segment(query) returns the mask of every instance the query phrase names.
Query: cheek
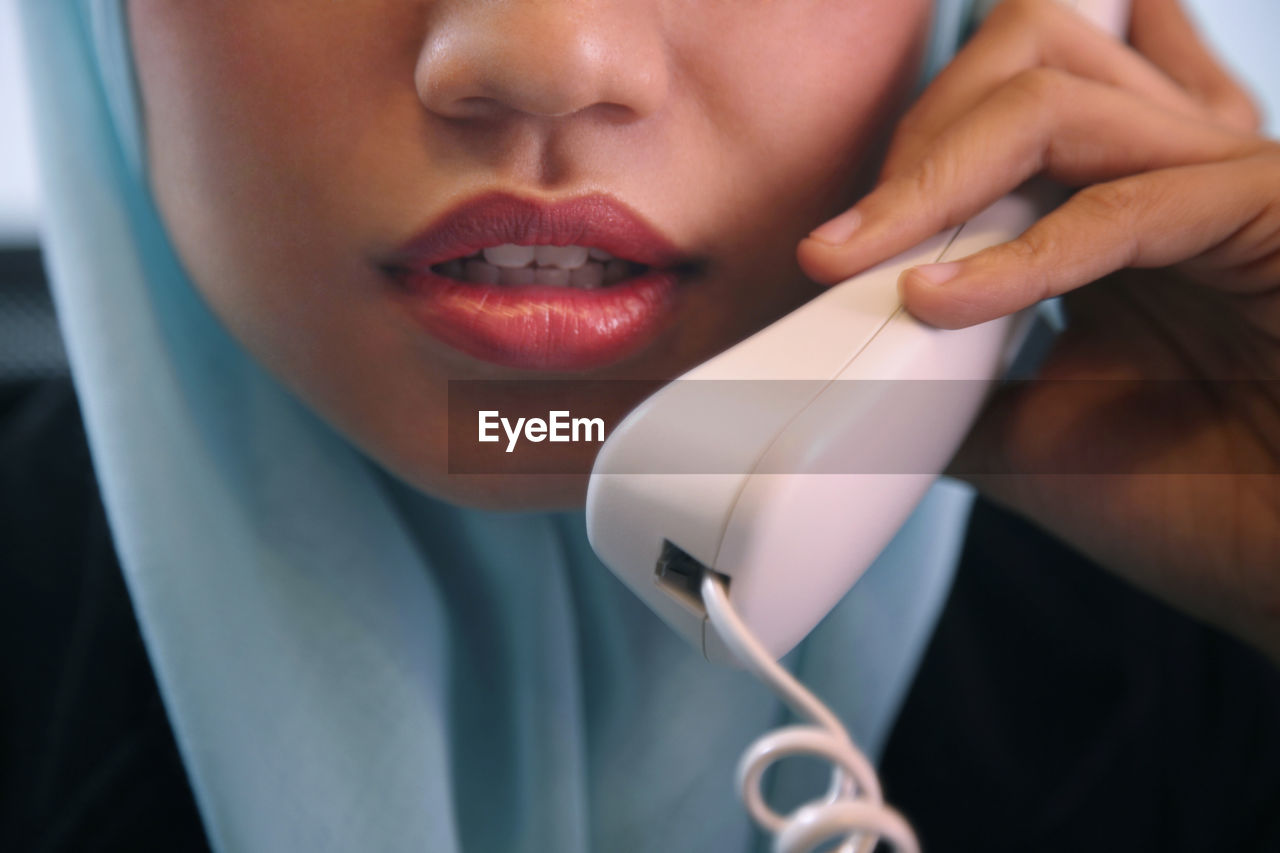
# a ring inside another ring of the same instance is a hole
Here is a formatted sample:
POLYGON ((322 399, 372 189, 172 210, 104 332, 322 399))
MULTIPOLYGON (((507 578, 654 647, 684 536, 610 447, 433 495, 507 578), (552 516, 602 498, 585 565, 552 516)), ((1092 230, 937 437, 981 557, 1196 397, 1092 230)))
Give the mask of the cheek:
POLYGON ((690 30, 723 34, 679 47, 678 53, 689 58, 688 74, 709 97, 704 106, 716 132, 708 136, 723 146, 707 155, 710 163, 718 160, 733 179, 724 181, 726 191, 720 200, 735 232, 744 236, 741 247, 759 244, 762 230, 789 228, 782 241, 790 243, 848 205, 865 186, 876 163, 876 147, 892 126, 892 118, 915 83, 929 26, 930 0, 818 0, 811 2, 754 4, 747 16, 735 8, 690 30))
POLYGON ((797 3, 755 3, 745 15, 739 6, 708 6, 707 16, 685 31, 690 38, 672 50, 685 61, 679 72, 701 96, 694 113, 680 120, 684 126, 707 128, 690 138, 707 147, 697 155, 708 167, 699 173, 699 185, 708 189, 704 204, 716 210, 715 250, 725 260, 723 289, 710 288, 692 298, 700 300, 691 315, 720 318, 722 326, 709 337, 738 339, 821 291, 801 274, 795 262, 795 245, 812 229, 851 204, 869 185, 878 164, 877 143, 886 141, 893 117, 916 82, 929 25, 930 0, 825 0, 797 3), (727 316, 719 307, 736 296, 735 316, 727 316), (706 31, 720 34, 714 40, 699 37, 706 31))
POLYGON ((411 82, 418 42, 405 36, 421 30, 420 4, 399 2, 287 0, 205 3, 174 0, 132 0, 129 19, 146 114, 151 184, 170 236, 199 293, 244 347, 348 437, 420 487, 431 486, 430 473, 444 468, 443 449, 432 436, 443 433, 443 368, 418 370, 405 382, 405 367, 438 364, 438 353, 420 352, 420 336, 386 306, 384 284, 367 251, 373 234, 386 229, 385 187, 406 183, 392 172, 394 163, 422 175, 421 155, 408 156, 421 128, 413 121, 421 114, 411 82))
POLYGON ((415 163, 403 155, 417 137, 412 77, 421 4, 373 0, 317 4, 313 0, 201 3, 184 0, 132 0, 130 20, 147 120, 151 182, 173 242, 203 296, 237 336, 261 359, 288 378, 331 370, 332 386, 359 364, 372 364, 388 358, 391 336, 359 336, 360 320, 380 308, 380 281, 367 253, 374 232, 387 221, 381 188, 395 182, 388 164, 415 163), (334 351, 348 356, 330 367, 334 351), (384 177, 368 164, 386 164, 384 177))
POLYGON ((412 78, 413 40, 388 38, 388 33, 412 33, 415 4, 363 2, 314 4, 299 1, 199 3, 170 0, 133 0, 131 20, 147 117, 153 186, 182 256, 204 282, 229 283, 246 279, 242 263, 258 269, 257 279, 286 280, 301 259, 322 257, 361 240, 360 224, 370 222, 370 193, 352 192, 353 164, 370 159, 360 152, 376 140, 386 160, 397 154, 385 141, 413 139, 412 129, 389 126, 389 117, 406 115, 388 102, 413 98, 412 87, 385 87, 384 81, 412 78))

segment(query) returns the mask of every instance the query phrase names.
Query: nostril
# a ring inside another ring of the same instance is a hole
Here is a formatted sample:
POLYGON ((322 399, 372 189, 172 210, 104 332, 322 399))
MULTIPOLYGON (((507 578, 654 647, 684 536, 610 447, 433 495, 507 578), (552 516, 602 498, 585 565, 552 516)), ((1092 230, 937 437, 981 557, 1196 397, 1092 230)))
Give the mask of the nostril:
POLYGON ((658 111, 668 92, 670 75, 668 51, 659 29, 634 19, 624 3, 584 14, 579 4, 563 0, 544 0, 526 4, 440 4, 416 59, 414 82, 420 102, 431 112, 443 118, 502 120, 516 115, 560 120, 586 113, 613 124, 628 115, 633 120, 658 111))
POLYGON ((454 108, 448 117, 466 119, 490 119, 498 117, 505 110, 500 102, 492 98, 477 96, 471 96, 459 99, 453 103, 454 108))

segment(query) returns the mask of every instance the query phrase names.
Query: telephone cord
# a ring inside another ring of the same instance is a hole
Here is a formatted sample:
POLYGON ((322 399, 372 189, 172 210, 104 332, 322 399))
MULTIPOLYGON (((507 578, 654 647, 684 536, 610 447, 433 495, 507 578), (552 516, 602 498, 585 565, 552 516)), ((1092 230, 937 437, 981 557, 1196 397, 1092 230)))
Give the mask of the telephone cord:
POLYGON ((737 769, 737 784, 748 813, 760 828, 774 835, 774 853, 810 853, 836 838, 843 840, 837 853, 870 853, 880 839, 889 843, 897 853, 919 853, 920 846, 910 825, 902 815, 884 802, 879 781, 871 762, 858 749, 837 716, 775 660, 752 635, 730 603, 724 580, 709 571, 702 579, 700 591, 709 620, 737 661, 767 686, 807 724, 785 726, 764 734, 744 751, 737 769), (832 765, 831 785, 823 799, 804 804, 787 815, 779 814, 766 803, 761 787, 765 771, 777 760, 800 755, 815 757, 832 765))

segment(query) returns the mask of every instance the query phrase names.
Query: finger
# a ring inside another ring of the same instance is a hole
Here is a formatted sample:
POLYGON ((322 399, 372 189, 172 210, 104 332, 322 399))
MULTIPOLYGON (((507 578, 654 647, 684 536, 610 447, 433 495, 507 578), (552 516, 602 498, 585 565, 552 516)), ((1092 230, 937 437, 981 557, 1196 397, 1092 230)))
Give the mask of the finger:
POLYGON ((1132 92, 1177 113, 1199 118, 1211 117, 1207 109, 1176 82, 1148 60, 1057 0, 1010 0, 997 6, 984 26, 926 90, 900 122, 882 170, 884 180, 911 166, 941 131, 981 103, 992 91, 1019 73, 1039 67, 1053 68, 1132 92))
POLYGON ((836 283, 918 243, 949 226, 962 223, 1035 174, 1042 172, 1064 184, 1075 185, 1105 181, 1142 171, 1241 156, 1265 144, 1258 139, 1169 112, 1127 92, 1046 68, 1021 73, 938 137, 934 145, 911 170, 880 185, 845 214, 815 230, 797 249, 798 261, 808 276, 821 283, 836 283), (850 234, 843 234, 852 219, 857 226, 850 234))
POLYGON ((1280 194, 1280 166, 1253 158, 1159 170, 1086 188, 1016 239, 953 263, 914 268, 903 274, 900 284, 905 305, 918 319, 943 328, 959 328, 1007 315, 1044 299, 1060 295, 1127 267, 1164 268, 1241 238, 1252 244, 1254 253, 1266 253, 1251 260, 1271 263, 1276 269, 1256 277, 1257 286, 1273 285, 1280 270, 1280 212, 1275 203, 1280 194), (1264 231, 1271 239, 1258 239, 1264 231))
POLYGON ((1239 130, 1256 133, 1260 125, 1260 114, 1251 96, 1212 53, 1178 0, 1134 0, 1130 39, 1135 48, 1208 107, 1218 119, 1239 130))

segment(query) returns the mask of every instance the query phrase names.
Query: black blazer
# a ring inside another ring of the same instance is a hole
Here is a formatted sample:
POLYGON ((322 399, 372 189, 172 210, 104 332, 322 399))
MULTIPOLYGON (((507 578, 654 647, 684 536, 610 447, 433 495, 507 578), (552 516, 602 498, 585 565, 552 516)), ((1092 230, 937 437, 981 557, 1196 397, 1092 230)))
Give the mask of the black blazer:
MULTIPOLYGON (((955 586, 891 738, 881 768, 887 797, 913 821, 927 851, 1280 851, 1280 672, 1256 653, 1132 590, 1030 524, 979 499, 973 514, 955 586)), ((0 765, 0 851, 200 851, 208 846, 128 599, 100 500, 73 388, 66 378, 0 385, 0 765)))

